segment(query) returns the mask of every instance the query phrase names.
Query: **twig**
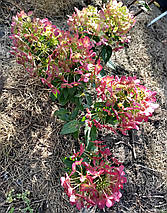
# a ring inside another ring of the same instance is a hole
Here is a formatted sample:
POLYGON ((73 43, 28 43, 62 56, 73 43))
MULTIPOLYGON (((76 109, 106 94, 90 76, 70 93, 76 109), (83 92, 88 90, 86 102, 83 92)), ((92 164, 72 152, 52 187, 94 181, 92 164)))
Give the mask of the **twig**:
POLYGON ((129 135, 131 140, 132 154, 133 158, 136 159, 136 155, 135 144, 134 146, 135 142, 135 130, 131 130, 130 132, 129 130, 129 135))
POLYGON ((127 6, 128 8, 138 0, 134 0, 129 4, 127 6))
POLYGON ((136 164, 136 166, 139 166, 146 169, 154 172, 159 172, 155 170, 148 167, 144 166, 140 164, 136 164))
POLYGON ((128 144, 122 141, 118 141, 120 142, 116 142, 115 145, 117 145, 122 144, 126 146, 131 150, 133 149, 131 145, 128 143, 128 144))
POLYGON ((160 195, 152 195, 148 196, 149 195, 145 196, 140 196, 143 198, 164 198, 164 196, 160 195))
POLYGON ((136 158, 136 152, 134 144, 135 144, 135 132, 136 131, 132 130, 132 143, 133 141, 132 148, 133 152, 132 153, 135 160, 136 158))
POLYGON ((155 206, 155 208, 159 208, 167 205, 166 203, 163 204, 155 206))

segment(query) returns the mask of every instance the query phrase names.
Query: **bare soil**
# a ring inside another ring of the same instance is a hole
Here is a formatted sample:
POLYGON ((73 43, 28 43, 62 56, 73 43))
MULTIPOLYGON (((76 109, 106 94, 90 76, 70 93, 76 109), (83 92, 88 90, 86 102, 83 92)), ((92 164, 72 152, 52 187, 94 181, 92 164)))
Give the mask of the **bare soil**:
MULTIPOLYGON (((11 18, 18 11, 22 9, 26 11, 33 10, 38 17, 47 17, 60 27, 66 28, 66 24, 67 14, 69 14, 74 10, 74 6, 82 8, 89 1, 52 1, 52 4, 48 4, 47 1, 35 1, 1 0, 0 3, 0 213, 5 213, 10 212, 11 206, 15 208, 14 213, 19 213, 25 207, 25 203, 21 200, 17 200, 10 203, 6 201, 7 195, 13 188, 15 194, 30 191, 29 199, 34 212, 41 213, 62 213, 77 212, 76 208, 71 206, 60 184, 60 177, 64 175, 62 158, 72 153, 77 146, 74 140, 68 136, 63 136, 59 134, 61 128, 63 123, 53 115, 58 106, 49 98, 49 90, 42 85, 37 79, 31 79, 22 67, 16 64, 15 59, 10 54, 11 42, 8 37, 10 33, 11 18)), ((111 73, 121 76, 126 75, 137 76, 143 84, 152 90, 157 91, 157 101, 160 106, 149 120, 140 127, 140 131, 130 131, 128 136, 106 134, 100 133, 101 139, 105 140, 107 144, 113 151, 113 155, 123 162, 128 180, 122 191, 123 196, 120 202, 104 212, 112 213, 167 213, 167 18, 163 18, 148 28, 146 26, 150 21, 161 13, 153 4, 152 9, 148 14, 141 13, 136 19, 136 26, 130 31, 131 41, 129 47, 112 55, 112 60, 117 66, 117 71, 111 70, 111 73)), ((94 208, 88 212, 103 212, 94 208)), ((134 5, 130 10, 135 10, 134 5)))

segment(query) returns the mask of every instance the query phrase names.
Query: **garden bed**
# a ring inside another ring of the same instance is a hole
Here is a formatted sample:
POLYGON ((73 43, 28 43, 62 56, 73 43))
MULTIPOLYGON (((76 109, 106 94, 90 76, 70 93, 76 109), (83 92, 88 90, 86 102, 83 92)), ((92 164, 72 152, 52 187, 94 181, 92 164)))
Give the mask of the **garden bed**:
MULTIPOLYGON (((74 6, 78 7, 84 5, 75 1, 66 7, 59 8, 55 6, 56 11, 47 13, 49 6, 40 13, 41 6, 32 2, 27 1, 23 2, 2 0, 0 10, 0 66, 0 135, 0 212, 4 213, 9 211, 13 206, 16 213, 25 207, 25 201, 22 199, 17 199, 11 203, 6 201, 7 194, 14 188, 13 196, 19 193, 24 193, 27 189, 30 193, 28 196, 31 206, 34 212, 47 213, 59 213, 78 212, 75 208, 71 206, 60 184, 60 177, 64 174, 62 158, 73 152, 76 147, 75 140, 68 136, 63 136, 59 134, 62 127, 63 123, 53 115, 58 106, 50 100, 48 89, 42 85, 39 80, 31 79, 22 67, 16 64, 15 59, 9 53, 11 46, 11 42, 9 38, 10 30, 11 18, 19 9, 30 10, 28 8, 35 9, 37 15, 44 18, 48 16, 57 26, 66 28, 66 15, 73 11, 74 6)), ((128 136, 109 134, 102 134, 101 139, 105 140, 108 146, 113 149, 114 156, 118 158, 124 165, 128 180, 122 191, 123 196, 120 202, 116 204, 110 209, 106 209, 106 212, 151 213, 155 212, 165 213, 167 210, 167 139, 167 18, 163 18, 149 28, 145 27, 149 22, 160 14, 160 11, 152 4, 149 14, 140 14, 136 19, 136 26, 130 31, 131 41, 128 48, 113 54, 112 59, 117 66, 117 71, 110 70, 116 75, 137 76, 143 84, 152 90, 157 91, 157 100, 160 106, 149 120, 149 122, 140 126, 140 131, 130 131, 128 136)), ((90 211, 95 212, 95 208, 90 211)), ((96 212, 102 212, 97 209, 96 212)))

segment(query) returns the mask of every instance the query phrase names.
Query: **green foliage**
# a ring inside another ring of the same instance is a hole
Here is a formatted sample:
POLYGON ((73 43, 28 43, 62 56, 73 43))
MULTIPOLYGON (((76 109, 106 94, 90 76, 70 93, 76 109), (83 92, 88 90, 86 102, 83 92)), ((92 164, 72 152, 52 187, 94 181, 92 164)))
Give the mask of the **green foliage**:
POLYGON ((79 131, 79 126, 80 128, 79 121, 77 120, 73 120, 69 122, 64 125, 60 133, 60 134, 64 135, 65 134, 69 134, 79 131))
POLYGON ((106 65, 108 67, 112 69, 112 70, 116 70, 116 65, 111 61, 113 60, 109 60, 106 65))
POLYGON ((66 121, 70 121, 70 113, 67 109, 63 108, 58 109, 60 110, 55 111, 54 115, 58 116, 61 120, 66 121))
POLYGON ((101 56, 103 60, 105 63, 105 64, 109 61, 112 54, 112 47, 108 45, 104 45, 102 48, 101 52, 101 56))
POLYGON ((65 157, 63 160, 64 163, 66 168, 65 169, 66 172, 70 172, 72 167, 72 163, 73 165, 74 159, 73 161, 71 157, 65 157))
POLYGON ((9 211, 9 213, 13 213, 15 209, 13 206, 9 211))
POLYGON ((25 191, 21 193, 15 193, 14 189, 10 190, 6 196, 7 197, 6 199, 6 203, 10 204, 11 207, 10 208, 9 213, 14 213, 16 209, 15 205, 17 205, 14 203, 21 201, 19 202, 23 202, 25 207, 23 208, 19 208, 20 212, 25 213, 33 213, 34 211, 31 207, 31 202, 29 198, 28 198, 30 194, 30 192, 29 191, 25 191))

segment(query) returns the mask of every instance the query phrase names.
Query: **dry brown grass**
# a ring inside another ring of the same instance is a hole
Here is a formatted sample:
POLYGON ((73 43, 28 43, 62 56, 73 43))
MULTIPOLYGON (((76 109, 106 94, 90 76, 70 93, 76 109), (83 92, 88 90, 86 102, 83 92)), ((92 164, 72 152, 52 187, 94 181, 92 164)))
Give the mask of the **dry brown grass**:
POLYGON ((72 12, 74 10, 74 6, 75 6, 79 7, 84 5, 84 4, 83 0, 30 0, 32 1, 27 0, 23 0, 23 5, 28 5, 30 9, 31 8, 33 9, 35 14, 41 17, 41 13, 44 16, 51 17, 60 16, 64 16, 67 12, 68 11, 68 14, 72 12))
MULTIPOLYGON (((57 203, 56 210, 53 211, 54 208, 49 207, 48 212, 60 212, 59 209, 63 212, 68 212, 68 205, 61 207, 63 197, 61 196, 62 190, 60 187, 60 179, 63 167, 62 158, 73 150, 73 140, 71 139, 71 143, 68 143, 69 140, 59 135, 61 124, 53 115, 53 113, 57 107, 49 98, 49 93, 47 89, 42 86, 39 81, 30 78, 21 67, 17 66, 15 62, 11 62, 13 68, 8 70, 7 80, 4 85, 3 92, 1 98, 3 105, 1 108, 1 127, 0 143, 3 148, 1 151, 0 162, 1 192, 4 198, 6 193, 13 189, 17 192, 28 190, 31 192, 32 205, 35 205, 34 209, 39 209, 44 201, 46 203, 51 201, 50 205, 54 205, 53 201, 57 203)), ((16 212, 20 206, 19 207, 16 203, 16 212)))

